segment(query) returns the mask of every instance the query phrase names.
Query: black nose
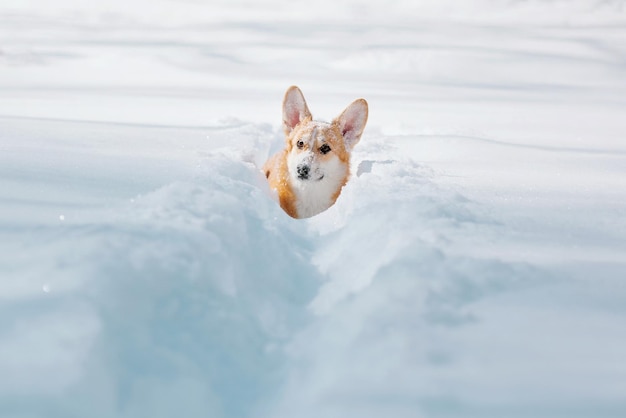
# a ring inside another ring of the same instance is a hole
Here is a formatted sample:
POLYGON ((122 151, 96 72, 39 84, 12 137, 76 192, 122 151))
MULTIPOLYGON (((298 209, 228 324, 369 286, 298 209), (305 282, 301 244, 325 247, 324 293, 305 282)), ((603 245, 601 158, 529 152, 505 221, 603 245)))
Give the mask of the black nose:
POLYGON ((298 178, 304 180, 308 179, 310 170, 310 166, 303 164, 301 164, 297 166, 297 168, 298 178))

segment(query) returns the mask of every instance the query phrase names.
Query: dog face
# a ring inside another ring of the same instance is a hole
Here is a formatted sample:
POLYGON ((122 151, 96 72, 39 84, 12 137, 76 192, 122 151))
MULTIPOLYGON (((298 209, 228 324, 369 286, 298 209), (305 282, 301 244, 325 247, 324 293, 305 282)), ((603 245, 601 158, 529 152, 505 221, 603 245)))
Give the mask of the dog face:
POLYGON ((349 176, 350 153, 360 138, 366 123, 368 114, 367 102, 363 99, 358 99, 350 105, 335 119, 331 123, 327 123, 313 120, 303 95, 297 86, 293 86, 287 90, 283 103, 283 127, 286 138, 286 145, 284 150, 270 159, 264 166, 264 171, 272 189, 277 191, 281 206, 291 217, 302 218, 313 216, 327 209, 334 204, 349 176))
POLYGON ((287 164, 290 178, 297 184, 301 182, 323 182, 334 181, 341 176, 345 176, 347 165, 349 161, 349 154, 345 147, 343 139, 339 133, 337 127, 327 123, 310 121, 297 126, 287 137, 287 164))

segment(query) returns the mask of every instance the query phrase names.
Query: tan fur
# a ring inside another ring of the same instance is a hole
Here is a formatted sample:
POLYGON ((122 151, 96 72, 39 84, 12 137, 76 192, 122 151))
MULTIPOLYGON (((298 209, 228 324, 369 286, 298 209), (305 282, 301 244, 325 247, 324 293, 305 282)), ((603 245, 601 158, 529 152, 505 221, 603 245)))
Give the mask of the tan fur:
MULTIPOLYGON (((264 164, 263 170, 268 180, 271 189, 276 191, 280 205, 287 214, 294 218, 301 218, 306 216, 298 212, 298 194, 295 190, 296 175, 289 172, 288 157, 308 152, 313 153, 316 163, 322 167, 326 167, 332 159, 337 158, 339 163, 339 172, 340 178, 335 187, 328 191, 327 199, 329 203, 323 210, 327 209, 335 203, 348 179, 350 171, 350 150, 347 144, 342 131, 342 121, 348 109, 358 108, 360 120, 365 119, 351 132, 352 148, 358 141, 361 135, 367 119, 367 103, 363 98, 354 102, 337 118, 328 124, 313 121, 301 91, 293 85, 286 93, 283 102, 283 115, 286 138, 285 148, 274 155, 264 164), (293 97, 302 98, 294 100, 300 106, 300 111, 295 113, 299 118, 294 119, 294 112, 290 104, 294 101, 293 97), (320 148, 326 143, 332 151, 324 154, 320 148), (301 139, 304 144, 299 148, 297 144, 301 139)), ((337 168, 332 172, 337 176, 337 168)), ((336 168, 337 160, 333 160, 336 168)))
POLYGON ((287 177, 286 158, 287 151, 283 150, 270 158, 265 164, 263 168, 271 189, 276 191, 277 193, 280 205, 287 214, 294 218, 298 218, 295 203, 295 196, 291 188, 289 181, 287 177))

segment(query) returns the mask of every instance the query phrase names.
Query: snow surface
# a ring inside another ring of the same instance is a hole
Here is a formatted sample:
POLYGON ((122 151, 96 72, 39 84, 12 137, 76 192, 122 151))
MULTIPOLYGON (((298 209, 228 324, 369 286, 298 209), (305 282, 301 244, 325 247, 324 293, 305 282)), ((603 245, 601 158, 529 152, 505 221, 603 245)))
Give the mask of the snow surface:
POLYGON ((334 1, 155 1, 2 0, 0 20, 0 417, 626 417, 626 2, 616 0, 334 1), (259 166, 282 143, 280 103, 286 87, 300 85, 315 116, 328 121, 359 96, 371 104, 368 126, 354 153, 353 177, 334 208, 307 221, 290 220, 272 199, 259 166))

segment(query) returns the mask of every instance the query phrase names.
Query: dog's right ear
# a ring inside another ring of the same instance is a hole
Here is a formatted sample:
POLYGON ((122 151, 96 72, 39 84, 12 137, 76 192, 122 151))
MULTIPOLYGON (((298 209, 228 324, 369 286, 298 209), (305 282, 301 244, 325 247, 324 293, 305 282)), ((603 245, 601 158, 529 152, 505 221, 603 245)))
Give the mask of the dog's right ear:
POLYGON ((307 118, 311 118, 312 117, 301 90, 296 86, 291 86, 285 94, 283 102, 283 128, 287 137, 297 124, 307 118))

